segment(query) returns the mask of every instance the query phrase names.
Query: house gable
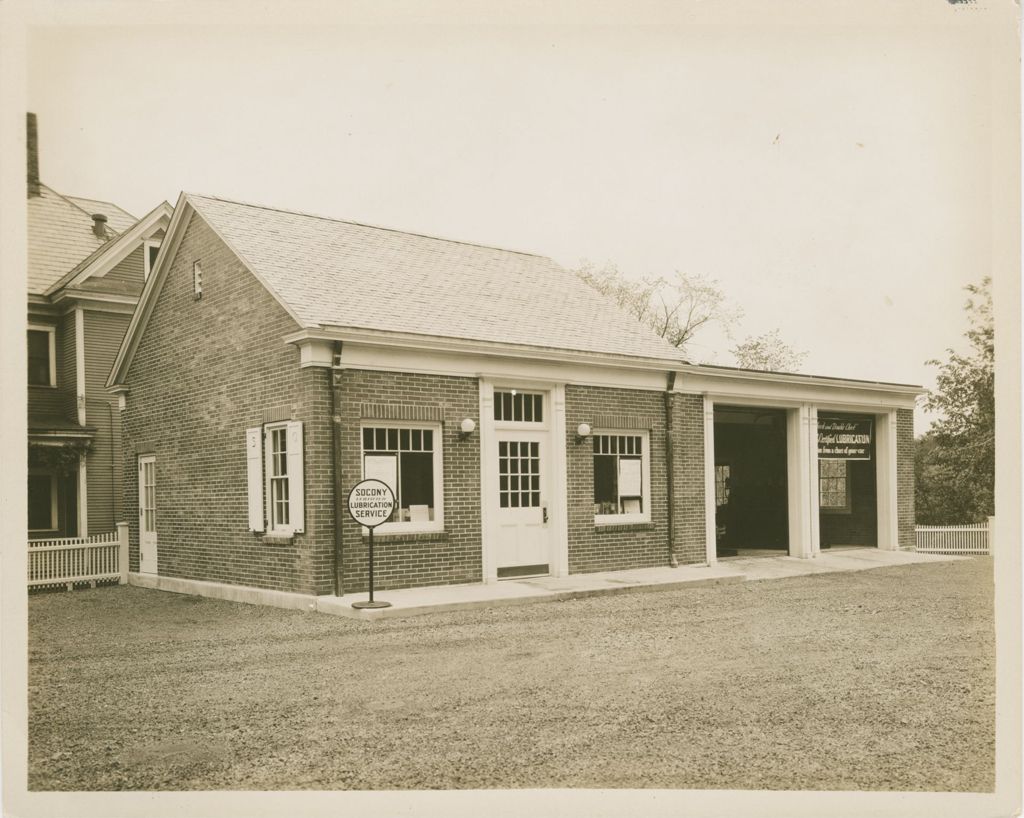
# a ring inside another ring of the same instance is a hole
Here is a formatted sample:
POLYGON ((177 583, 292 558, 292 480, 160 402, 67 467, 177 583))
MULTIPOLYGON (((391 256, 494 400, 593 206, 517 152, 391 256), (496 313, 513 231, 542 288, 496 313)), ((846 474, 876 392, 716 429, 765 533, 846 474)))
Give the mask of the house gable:
POLYGON ((162 236, 171 219, 172 209, 168 203, 163 202, 123 233, 111 239, 80 261, 77 265, 48 288, 46 294, 52 298, 67 288, 90 290, 94 291, 108 289, 115 292, 130 292, 137 295, 144 285, 143 245, 146 240, 162 236))

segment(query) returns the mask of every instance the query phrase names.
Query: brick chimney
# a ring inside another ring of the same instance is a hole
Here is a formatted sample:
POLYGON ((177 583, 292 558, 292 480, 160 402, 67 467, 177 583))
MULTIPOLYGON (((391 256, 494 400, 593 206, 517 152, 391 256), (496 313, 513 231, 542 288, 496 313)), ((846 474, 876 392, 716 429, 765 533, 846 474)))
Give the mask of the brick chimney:
POLYGON ((27 117, 27 193, 29 198, 41 196, 38 151, 37 122, 35 113, 28 112, 27 117))

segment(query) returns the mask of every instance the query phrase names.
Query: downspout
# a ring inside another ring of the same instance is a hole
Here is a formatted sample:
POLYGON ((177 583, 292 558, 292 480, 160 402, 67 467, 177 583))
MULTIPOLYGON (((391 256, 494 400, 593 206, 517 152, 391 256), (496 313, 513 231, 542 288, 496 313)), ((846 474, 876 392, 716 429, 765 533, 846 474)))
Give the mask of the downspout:
POLYGON ((664 398, 666 433, 665 439, 667 504, 667 541, 669 565, 674 568, 678 566, 674 544, 674 424, 674 386, 677 372, 672 371, 667 374, 667 383, 664 398))
POLYGON ((341 355, 342 341, 335 341, 334 345, 330 375, 330 411, 332 435, 332 454, 331 459, 334 490, 334 551, 333 556, 334 594, 339 597, 343 595, 342 573, 343 565, 342 556, 343 552, 342 525, 345 511, 344 507, 341 466, 342 458, 341 420, 337 398, 338 380, 340 373, 337 367, 341 355))

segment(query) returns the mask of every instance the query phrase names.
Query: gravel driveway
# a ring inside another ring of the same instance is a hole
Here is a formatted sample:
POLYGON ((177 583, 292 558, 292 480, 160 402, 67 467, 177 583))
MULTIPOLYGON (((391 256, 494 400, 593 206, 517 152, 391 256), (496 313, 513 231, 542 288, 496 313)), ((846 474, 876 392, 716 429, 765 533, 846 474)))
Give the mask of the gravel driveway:
POLYGON ((30 790, 202 789, 339 789, 596 787, 966 791, 990 791, 994 783, 994 646, 990 558, 873 570, 367 622, 190 597, 126 586, 30 598, 30 790))

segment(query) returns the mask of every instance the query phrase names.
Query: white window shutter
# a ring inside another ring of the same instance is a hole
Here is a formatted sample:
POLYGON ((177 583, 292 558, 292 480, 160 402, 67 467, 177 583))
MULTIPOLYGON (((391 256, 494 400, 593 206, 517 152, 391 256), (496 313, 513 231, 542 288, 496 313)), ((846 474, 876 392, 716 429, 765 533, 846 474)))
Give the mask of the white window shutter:
POLYGON ((262 441, 263 433, 260 427, 246 429, 247 482, 248 488, 248 511, 249 527, 251 531, 261 532, 265 530, 264 511, 262 456, 262 441))
POLYGON ((303 423, 299 421, 292 421, 287 424, 287 455, 289 511, 290 526, 294 532, 304 533, 304 477, 303 454, 303 423))

